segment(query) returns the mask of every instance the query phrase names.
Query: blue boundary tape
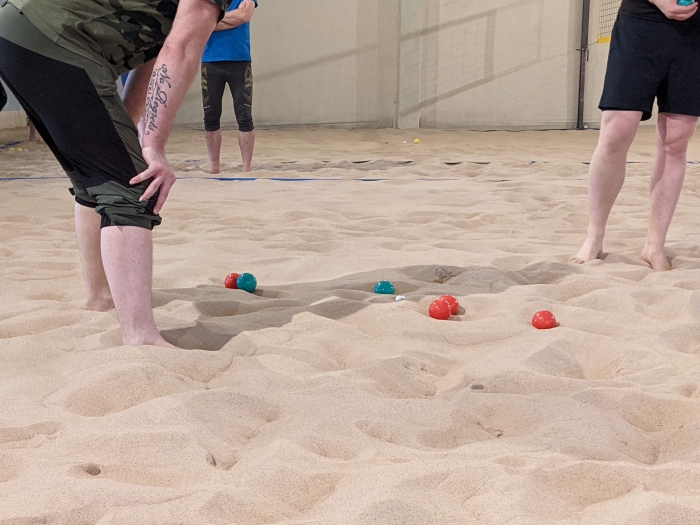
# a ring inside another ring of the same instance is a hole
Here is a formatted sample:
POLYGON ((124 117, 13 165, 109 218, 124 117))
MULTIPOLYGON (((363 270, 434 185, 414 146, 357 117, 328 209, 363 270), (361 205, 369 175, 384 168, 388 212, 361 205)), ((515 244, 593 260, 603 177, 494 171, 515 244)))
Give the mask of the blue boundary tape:
MULTIPOLYGON (((389 181, 393 179, 371 178, 355 178, 351 179, 339 178, 251 178, 247 177, 233 178, 214 178, 192 177, 183 177, 176 180, 197 180, 227 182, 249 182, 262 181, 285 182, 380 182, 389 181)), ((56 180, 68 180, 67 176, 58 176, 56 177, 0 177, 0 182, 17 181, 56 180)), ((456 181, 467 179, 455 178, 419 178, 412 181, 431 182, 456 181)))

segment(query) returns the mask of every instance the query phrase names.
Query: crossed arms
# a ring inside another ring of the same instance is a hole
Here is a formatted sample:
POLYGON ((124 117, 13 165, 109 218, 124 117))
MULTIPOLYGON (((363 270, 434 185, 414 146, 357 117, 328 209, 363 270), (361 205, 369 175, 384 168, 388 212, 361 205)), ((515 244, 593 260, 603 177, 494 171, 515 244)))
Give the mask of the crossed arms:
POLYGON ((256 4, 253 0, 244 0, 237 9, 226 12, 225 16, 217 25, 214 31, 221 31, 235 28, 250 22, 253 16, 256 4))

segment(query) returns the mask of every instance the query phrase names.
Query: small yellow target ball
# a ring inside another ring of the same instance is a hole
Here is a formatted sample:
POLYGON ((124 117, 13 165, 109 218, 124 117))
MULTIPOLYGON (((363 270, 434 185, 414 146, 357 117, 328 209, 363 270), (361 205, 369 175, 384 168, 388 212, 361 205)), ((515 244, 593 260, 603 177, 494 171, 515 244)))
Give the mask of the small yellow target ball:
POLYGON ((23 149, 18 147, 16 150, 17 151, 21 151, 19 152, 23 151, 23 149))
POLYGON ((414 141, 415 144, 420 144, 420 139, 416 138, 414 141))
POLYGON ((15 151, 15 148, 14 147, 10 147, 9 150, 10 151, 15 151))

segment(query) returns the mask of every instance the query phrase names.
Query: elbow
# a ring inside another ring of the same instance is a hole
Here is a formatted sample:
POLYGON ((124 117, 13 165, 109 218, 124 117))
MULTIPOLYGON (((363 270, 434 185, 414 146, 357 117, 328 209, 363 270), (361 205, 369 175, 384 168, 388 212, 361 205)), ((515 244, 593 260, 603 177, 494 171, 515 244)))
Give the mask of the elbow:
POLYGON ((200 58, 203 51, 206 40, 200 42, 198 39, 173 39, 169 41, 167 39, 161 51, 161 55, 166 53, 177 61, 188 61, 194 58, 200 58))

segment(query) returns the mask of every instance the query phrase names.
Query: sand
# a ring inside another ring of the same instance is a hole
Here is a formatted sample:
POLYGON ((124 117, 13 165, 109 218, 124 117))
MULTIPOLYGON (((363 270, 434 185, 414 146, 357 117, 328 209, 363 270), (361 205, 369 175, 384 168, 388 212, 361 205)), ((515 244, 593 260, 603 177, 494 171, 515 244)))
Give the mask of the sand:
MULTIPOLYGON (((84 311, 84 293, 66 180, 45 146, 22 144, 29 151, 0 150, 1 177, 21 179, 0 182, 0 525, 230 525, 286 524, 687 525, 700 523, 700 171, 693 163, 668 242, 674 271, 654 274, 638 257, 646 235, 653 132, 644 128, 633 148, 628 180, 611 219, 605 258, 580 267, 566 263, 584 238, 587 162, 597 139, 597 132, 497 132, 292 129, 259 131, 254 181, 208 181, 203 136, 195 130, 176 130, 169 154, 180 178, 163 212, 164 222, 155 233, 154 307, 165 337, 186 350, 122 346, 115 314, 84 311), (447 292, 459 297, 463 308, 451 321, 438 322, 426 316, 429 302, 447 292), (255 273, 261 286, 255 295, 223 288, 223 278, 232 271, 255 273), (541 308, 555 311, 561 327, 541 333, 530 326, 531 316, 541 308), (372 294, 375 282, 390 279, 406 301, 372 294)), ((227 131, 223 178, 241 177, 234 133, 227 131)), ((1 131, 0 145, 22 138, 27 130, 1 131)), ((693 142, 691 161, 700 161, 700 144, 693 142)))

